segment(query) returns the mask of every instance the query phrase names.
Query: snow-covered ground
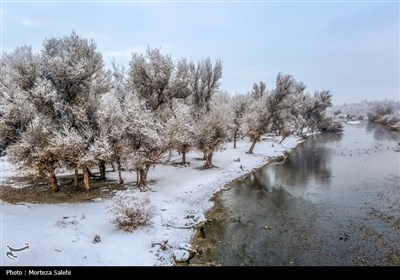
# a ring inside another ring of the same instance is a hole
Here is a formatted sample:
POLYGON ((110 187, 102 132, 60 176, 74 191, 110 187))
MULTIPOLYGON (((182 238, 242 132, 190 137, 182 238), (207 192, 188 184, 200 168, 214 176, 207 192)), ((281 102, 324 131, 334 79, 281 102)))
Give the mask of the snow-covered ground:
POLYGON ((12 164, 11 164, 7 161, 7 157, 0 157, 0 183, 4 182, 6 179, 12 176, 17 176, 17 174, 12 164))
MULTIPOLYGON (((256 144, 253 155, 244 154, 251 144, 245 140, 237 142, 238 148, 233 150, 232 143, 228 143, 226 149, 214 154, 214 165, 218 167, 210 170, 199 170, 204 162, 196 159, 203 155, 198 152, 190 152, 186 159, 192 163, 189 167, 176 167, 169 165, 159 165, 149 171, 149 179, 155 181, 150 186, 150 191, 146 192, 135 191, 140 197, 148 197, 155 209, 152 225, 138 229, 131 233, 118 230, 109 221, 109 215, 104 211, 112 200, 105 200, 87 203, 50 205, 25 204, 15 205, 1 202, 1 265, 23 265, 27 266, 62 265, 126 265, 135 266, 174 265, 173 254, 184 254, 186 249, 195 231, 191 226, 204 220, 204 213, 212 207, 211 197, 227 183, 267 163, 270 158, 282 155, 293 148, 301 141, 297 137, 290 136, 279 146, 280 137, 263 141, 256 144), (30 243, 30 250, 15 253, 19 261, 11 260, 6 256, 8 245, 14 248, 23 247, 26 241, 30 243), (100 235, 101 242, 93 243, 95 235, 100 235)), ((8 176, 13 175, 12 168, 6 161, 1 162, 3 180, 8 176)), ((124 178, 127 182, 136 180, 136 174, 123 173, 124 178)), ((117 173, 108 173, 109 177, 117 177, 117 173)))
POLYGON ((361 121, 347 121, 347 125, 348 124, 356 125, 361 123, 361 121))

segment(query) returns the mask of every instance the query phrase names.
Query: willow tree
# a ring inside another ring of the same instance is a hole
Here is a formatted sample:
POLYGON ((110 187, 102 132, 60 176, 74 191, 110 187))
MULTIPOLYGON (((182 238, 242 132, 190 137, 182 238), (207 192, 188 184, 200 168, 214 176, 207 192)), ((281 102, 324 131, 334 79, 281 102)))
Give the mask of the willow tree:
MULTIPOLYGON (((105 71, 101 53, 97 51, 96 45, 94 41, 83 38, 74 32, 70 35, 60 38, 52 38, 45 40, 43 49, 41 53, 42 57, 43 76, 52 83, 57 98, 55 123, 59 127, 64 127, 57 132, 65 135, 77 133, 81 135, 85 140, 79 148, 84 153, 75 158, 75 168, 82 167, 84 176, 84 183, 86 190, 90 189, 89 171, 88 169, 90 165, 94 165, 93 161, 85 158, 85 153, 93 142, 99 130, 96 113, 101 95, 110 90, 111 74, 105 71)), ((69 158, 70 154, 68 146, 64 150, 62 146, 58 148, 60 159, 71 162, 69 158)))
POLYGON ((292 98, 295 93, 303 92, 304 88, 302 83, 297 83, 292 76, 279 73, 276 80, 276 87, 269 93, 264 95, 260 98, 253 101, 248 110, 243 116, 241 128, 243 134, 249 136, 252 142, 251 146, 247 153, 252 154, 256 143, 260 141, 262 135, 273 130, 274 127, 278 127, 283 128, 286 121, 290 118, 291 106, 293 105, 292 98))
MULTIPOLYGON (((88 177, 88 166, 93 164, 92 160, 87 158, 86 153, 98 133, 98 122, 96 115, 99 97, 110 89, 110 74, 105 71, 101 54, 97 50, 94 41, 85 39, 73 32, 69 35, 61 38, 50 38, 44 41, 43 48, 39 54, 33 55, 31 50, 27 47, 17 49, 6 61, 11 74, 1 83, 6 96, 7 108, 16 107, 22 104, 23 111, 32 112, 27 118, 25 114, 14 128, 18 137, 14 137, 14 141, 11 155, 16 164, 23 163, 23 168, 36 170, 39 175, 45 170, 51 174, 52 185, 54 191, 58 191, 57 182, 55 178, 55 168, 62 166, 77 168, 83 167, 86 188, 91 189, 88 177), (58 139, 79 135, 84 141, 78 139, 75 144, 81 144, 76 148, 79 152, 71 153, 71 147, 58 139), (33 139, 39 143, 32 152, 33 157, 27 162, 22 156, 28 151, 23 147, 33 139), (20 98, 10 98, 11 94, 20 98)), ((17 111, 2 109, 2 115, 15 115, 17 111)), ((1 125, 7 125, 7 121, 3 121, 1 125)))

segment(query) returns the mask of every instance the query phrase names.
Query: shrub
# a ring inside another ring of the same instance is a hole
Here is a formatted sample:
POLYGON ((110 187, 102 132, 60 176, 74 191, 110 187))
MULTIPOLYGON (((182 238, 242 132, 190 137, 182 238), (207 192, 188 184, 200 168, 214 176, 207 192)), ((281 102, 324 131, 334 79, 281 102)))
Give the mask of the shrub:
POLYGON ((319 128, 324 132, 332 132, 341 133, 343 130, 343 125, 342 123, 331 118, 329 117, 325 117, 319 124, 319 128))
POLYGON ((108 207, 107 212, 111 213, 112 217, 111 216, 110 222, 116 225, 118 229, 130 232, 142 226, 148 225, 150 222, 150 220, 153 216, 153 209, 150 205, 149 199, 145 198, 140 198, 136 196, 131 192, 126 191, 124 192, 119 192, 113 199, 112 204, 108 207))
POLYGON ((387 120, 387 124, 388 123, 392 125, 396 124, 396 123, 400 122, 400 110, 396 111, 392 114, 391 114, 387 120))
POLYGON ((371 103, 368 114, 368 119, 371 121, 376 121, 381 122, 383 121, 379 120, 380 118, 386 115, 390 115, 394 113, 396 105, 394 101, 392 100, 384 100, 382 101, 378 101, 371 103))

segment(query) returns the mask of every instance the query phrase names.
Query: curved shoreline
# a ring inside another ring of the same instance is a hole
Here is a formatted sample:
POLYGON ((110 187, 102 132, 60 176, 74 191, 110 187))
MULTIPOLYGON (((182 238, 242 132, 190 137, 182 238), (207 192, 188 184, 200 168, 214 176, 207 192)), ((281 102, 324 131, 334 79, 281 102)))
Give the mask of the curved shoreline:
POLYGON ((382 135, 382 126, 367 130, 368 124, 363 124, 362 134, 359 127, 347 125, 345 135, 337 139, 324 135, 313 137, 297 147, 283 164, 269 164, 241 180, 227 186, 214 196, 215 205, 207 214, 207 221, 197 232, 192 241, 193 247, 199 252, 190 262, 190 266, 217 265, 238 266, 245 265, 299 266, 364 265, 399 265, 399 247, 391 240, 397 240, 399 236, 399 209, 396 203, 398 199, 398 170, 396 170, 398 136, 394 137, 390 131, 382 135), (360 177, 356 175, 368 170, 367 175, 360 177))
MULTIPOLYGON (((203 251, 205 248, 198 246, 203 246, 199 240, 207 237, 204 236, 204 224, 209 222, 213 222, 217 217, 222 217, 229 214, 222 206, 220 202, 217 201, 221 199, 222 192, 230 190, 232 188, 225 188, 225 186, 229 185, 235 181, 240 181, 242 180, 256 170, 272 164, 280 164, 284 162, 292 150, 304 141, 298 143, 295 147, 288 151, 282 156, 278 156, 267 159, 269 160, 264 164, 255 168, 247 173, 242 175, 241 176, 226 183, 221 187, 221 189, 214 193, 210 199, 213 203, 213 205, 210 209, 206 211, 205 216, 205 220, 198 223, 194 229, 196 229, 191 239, 190 244, 197 254, 199 250, 203 251)), ((174 264, 177 266, 185 266, 190 265, 199 266, 208 266, 210 265, 213 266, 217 264, 213 263, 202 263, 196 262, 193 264, 189 261, 193 258, 191 257, 188 261, 183 263, 177 262, 174 264)))
MULTIPOLYGON (((215 199, 217 199, 220 193, 227 190, 225 187, 235 181, 240 180, 253 172, 258 169, 271 164, 278 164, 284 162, 284 161, 290 153, 295 148, 300 144, 307 140, 305 138, 295 137, 291 136, 291 141, 295 140, 295 142, 290 142, 289 146, 281 151, 272 151, 280 154, 273 155, 265 155, 262 161, 257 161, 257 164, 253 164, 250 168, 246 170, 238 176, 232 178, 228 180, 223 180, 223 182, 216 187, 214 192, 209 196, 207 201, 210 203, 209 207, 202 209, 203 219, 199 221, 195 224, 189 228, 182 227, 179 229, 189 229, 193 231, 190 236, 189 241, 181 239, 186 243, 186 248, 182 248, 185 250, 188 250, 190 254, 190 258, 186 261, 174 261, 174 266, 183 266, 190 265, 190 259, 192 259, 197 252, 197 248, 193 247, 194 240, 198 234, 199 230, 201 230, 202 225, 208 222, 207 216, 209 216, 210 212, 215 212, 215 199)), ((279 143, 278 139, 281 137, 273 137, 273 140, 268 143, 279 143)))
MULTIPOLYGON (((146 266, 163 265, 170 266, 175 264, 174 253, 187 249, 195 233, 195 226, 205 220, 205 215, 213 206, 212 197, 227 184, 287 154, 304 140, 290 135, 282 144, 278 144, 282 137, 267 137, 256 145, 252 155, 245 154, 250 144, 246 139, 238 141, 236 150, 231 143, 227 143, 225 149, 215 154, 214 161, 216 168, 202 171, 203 160, 199 160, 201 153, 193 151, 186 156, 191 163, 188 167, 178 167, 171 165, 161 165, 149 171, 150 191, 141 192, 135 188, 131 189, 138 197, 149 198, 156 211, 151 226, 138 229, 131 233, 122 232, 109 222, 109 217, 105 212, 105 208, 111 203, 109 199, 94 202, 73 204, 43 205, 32 204, 14 205, 2 203, 2 222, 4 242, 16 246, 23 241, 30 242, 33 247, 42 249, 38 251, 33 250, 26 254, 22 255, 18 263, 11 262, 2 254, 1 265, 69 265, 73 266, 88 265, 112 265, 146 266), (102 241, 94 246, 92 241, 96 234, 100 236, 102 241)), ((126 184, 134 183, 137 175, 128 172, 123 174, 126 184)), ((118 173, 108 173, 109 179, 116 179, 118 173)), ((178 161, 181 157, 177 154, 171 159, 178 161)))

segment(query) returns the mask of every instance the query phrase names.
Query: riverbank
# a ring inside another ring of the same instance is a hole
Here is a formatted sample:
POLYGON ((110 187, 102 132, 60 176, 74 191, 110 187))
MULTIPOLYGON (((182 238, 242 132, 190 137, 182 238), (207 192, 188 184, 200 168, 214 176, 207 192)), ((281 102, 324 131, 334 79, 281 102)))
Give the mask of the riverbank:
POLYGON ((343 135, 325 133, 311 137, 293 150, 282 164, 267 165, 229 184, 214 196, 215 205, 207 214, 207 222, 198 230, 192 244, 200 252, 191 260, 190 265, 263 266, 364 266, 400 266, 400 209, 398 202, 400 198, 399 187, 400 182, 398 144, 400 140, 400 134, 387 129, 382 125, 365 122, 345 123, 343 135))
MULTIPOLYGON (((198 159, 203 155, 197 152, 190 152, 186 157, 191 164, 187 167, 178 167, 171 165, 160 165, 149 171, 150 191, 142 192, 134 188, 130 190, 140 197, 149 198, 155 214, 151 221, 151 225, 128 233, 117 230, 109 221, 109 216, 104 212, 111 202, 110 198, 84 203, 51 205, 45 204, 25 204, 14 205, 2 202, 1 207, 1 229, 2 233, 1 254, 1 265, 72 265, 130 265, 171 265, 175 263, 174 258, 184 258, 190 246, 190 241, 194 234, 196 225, 205 219, 204 215, 213 205, 212 196, 226 184, 266 164, 273 159, 284 155, 303 140, 290 136, 279 145, 280 137, 268 137, 256 145, 252 156, 245 153, 251 144, 246 140, 239 140, 237 149, 233 149, 232 143, 227 143, 226 148, 214 155, 214 168, 210 170, 202 170, 203 161, 198 159), (13 261, 5 256, 6 245, 19 247, 28 241, 32 249, 18 255, 18 261, 13 261)), ((136 180, 136 174, 122 173, 127 184, 136 180)), ((109 179, 117 179, 117 173, 108 173, 109 179)), ((174 155, 172 161, 179 161, 179 155, 174 155)), ((11 173, 7 164, 7 175, 11 173)), ((2 182, 6 179, 3 173, 2 182)))

